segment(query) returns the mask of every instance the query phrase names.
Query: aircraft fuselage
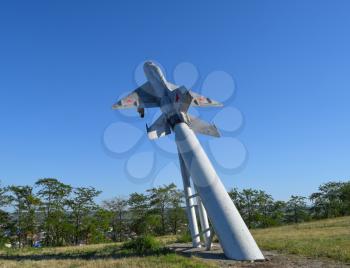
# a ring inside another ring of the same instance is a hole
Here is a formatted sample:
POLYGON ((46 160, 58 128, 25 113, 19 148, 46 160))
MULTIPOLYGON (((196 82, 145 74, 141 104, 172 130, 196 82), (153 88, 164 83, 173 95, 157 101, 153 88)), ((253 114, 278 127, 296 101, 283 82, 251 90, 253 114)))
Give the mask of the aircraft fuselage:
POLYGON ((147 79, 151 84, 154 89, 154 93, 160 100, 160 108, 163 113, 167 115, 167 117, 175 113, 175 108, 172 101, 171 100, 171 96, 170 92, 172 91, 168 87, 166 79, 161 70, 157 65, 152 62, 148 61, 144 63, 144 72, 147 79))

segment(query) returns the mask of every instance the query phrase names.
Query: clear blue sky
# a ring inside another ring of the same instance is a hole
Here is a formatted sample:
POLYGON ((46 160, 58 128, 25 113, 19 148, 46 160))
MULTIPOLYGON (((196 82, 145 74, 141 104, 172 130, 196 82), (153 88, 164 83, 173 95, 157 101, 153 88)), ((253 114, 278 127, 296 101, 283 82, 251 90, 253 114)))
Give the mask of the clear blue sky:
MULTIPOLYGON (((136 87, 132 74, 138 64, 147 59, 154 59, 170 70, 183 61, 194 63, 201 75, 197 88, 207 74, 215 70, 222 70, 232 74, 238 87, 232 104, 244 114, 244 127, 236 136, 246 146, 249 156, 244 168, 235 174, 219 174, 228 189, 234 186, 264 189, 276 198, 285 200, 292 194, 309 195, 321 183, 331 180, 348 180, 350 171, 350 104, 350 1, 245 1, 154 1, 68 1, 0 1, 0 178, 4 184, 32 184, 40 177, 56 177, 67 183, 84 186, 91 185, 103 191, 101 199, 147 189, 151 184, 136 184, 125 178, 124 159, 113 158, 105 150, 102 140, 105 128, 119 119, 111 109, 111 104, 121 94, 136 87)), ((155 184, 179 182, 179 174, 170 168, 155 184)), ((152 151, 152 144, 146 140, 139 150, 152 151)), ((132 121, 144 131, 145 121, 132 121)), ((164 164, 172 160, 157 155, 164 164)))

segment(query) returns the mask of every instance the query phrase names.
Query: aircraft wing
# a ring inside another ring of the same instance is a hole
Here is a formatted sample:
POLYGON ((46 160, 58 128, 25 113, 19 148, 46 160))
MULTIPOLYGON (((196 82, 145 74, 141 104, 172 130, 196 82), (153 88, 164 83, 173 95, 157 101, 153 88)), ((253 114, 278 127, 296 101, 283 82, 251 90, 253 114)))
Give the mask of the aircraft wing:
POLYGON ((215 106, 219 107, 224 105, 223 104, 217 101, 211 99, 207 97, 201 95, 192 91, 189 91, 192 97, 193 97, 191 105, 197 107, 208 107, 215 106))
POLYGON ((147 82, 143 84, 143 85, 136 89, 128 95, 117 102, 112 106, 113 109, 117 109, 138 108, 146 108, 159 107, 159 98, 155 96, 153 88, 149 82, 147 82))
MULTIPOLYGON (((200 107, 219 107, 223 106, 223 104, 210 98, 203 96, 197 93, 190 90, 189 91, 190 93, 193 99, 192 98, 191 106, 200 107)), ((174 91, 179 88, 182 88, 177 85, 167 82, 167 84, 169 88, 171 91, 174 91)))

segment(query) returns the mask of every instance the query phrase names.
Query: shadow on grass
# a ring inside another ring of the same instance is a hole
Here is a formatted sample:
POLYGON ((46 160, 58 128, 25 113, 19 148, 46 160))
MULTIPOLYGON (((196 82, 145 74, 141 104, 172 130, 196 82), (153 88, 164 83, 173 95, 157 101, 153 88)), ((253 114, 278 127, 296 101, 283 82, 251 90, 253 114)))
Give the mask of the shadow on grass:
POLYGON ((189 257, 194 256, 199 257, 204 259, 219 260, 228 260, 224 254, 221 250, 218 250, 218 247, 213 247, 213 249, 209 251, 208 251, 203 248, 194 248, 190 245, 184 244, 172 244, 174 245, 169 245, 168 247, 171 251, 184 256, 189 257))
MULTIPOLYGON (((23 252, 9 251, 5 253, 4 252, 0 253, 0 260, 6 260, 21 261, 30 260, 34 261, 47 260, 70 260, 77 259, 86 260, 111 259, 115 259, 135 257, 155 256, 166 255, 173 252, 167 248, 163 248, 159 250, 153 252, 149 252, 145 254, 138 254, 135 252, 128 250, 122 249, 118 246, 107 246, 102 248, 94 250, 86 250, 85 252, 83 248, 80 250, 77 246, 76 250, 69 251, 65 252, 43 252, 31 250, 23 252)), ((51 250, 54 251, 54 248, 51 250)))

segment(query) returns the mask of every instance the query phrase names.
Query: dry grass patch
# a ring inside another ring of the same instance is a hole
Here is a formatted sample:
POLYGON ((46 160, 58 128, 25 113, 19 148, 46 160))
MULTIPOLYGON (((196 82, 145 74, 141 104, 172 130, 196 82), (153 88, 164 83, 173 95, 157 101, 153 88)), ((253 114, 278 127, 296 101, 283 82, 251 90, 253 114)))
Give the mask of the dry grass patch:
POLYGON ((254 237, 261 248, 269 250, 276 250, 283 252, 302 255, 312 257, 325 257, 344 262, 350 262, 350 217, 342 217, 340 218, 329 219, 306 223, 263 229, 258 229, 252 231, 254 237))
POLYGON ((77 267, 95 267, 99 268, 112 267, 152 267, 150 268, 172 267, 176 268, 185 267, 201 268, 208 267, 216 267, 214 264, 208 263, 196 258, 189 258, 177 255, 173 253, 143 256, 138 256, 133 252, 129 252, 121 248, 121 244, 115 243, 111 244, 105 244, 81 246, 37 249, 5 250, 0 251, 0 268, 22 268, 37 267, 39 268, 48 267, 52 268, 57 267, 68 267, 72 268, 77 267))

